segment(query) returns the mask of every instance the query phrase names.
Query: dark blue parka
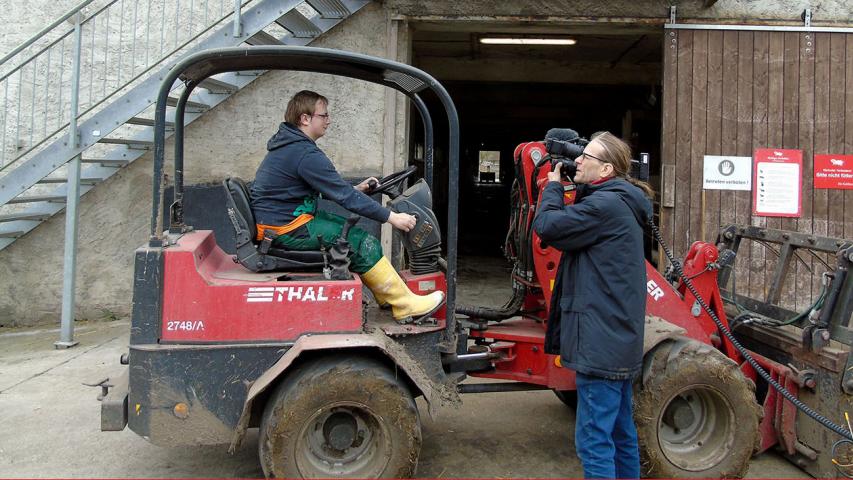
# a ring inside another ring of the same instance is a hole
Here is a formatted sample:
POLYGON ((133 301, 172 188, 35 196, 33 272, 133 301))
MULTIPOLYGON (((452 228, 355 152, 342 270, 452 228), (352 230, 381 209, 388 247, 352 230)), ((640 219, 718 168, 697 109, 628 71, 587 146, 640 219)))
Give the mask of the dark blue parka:
POLYGON ((540 205, 532 227, 545 243, 563 252, 553 291, 545 343, 546 353, 561 354, 562 365, 581 373, 611 379, 631 379, 640 371, 642 363, 646 294, 646 276, 643 246, 643 227, 652 214, 651 203, 639 188, 620 178, 613 178, 599 184, 583 186, 574 205, 564 206, 564 191, 560 182, 549 182, 542 192, 540 205))
POLYGON ((276 226, 288 224, 301 213, 314 213, 318 191, 325 198, 333 201, 350 211, 382 223, 388 220, 390 211, 342 179, 330 160, 309 137, 292 124, 283 122, 267 144, 268 152, 258 169, 251 189, 252 207, 257 223, 276 226))

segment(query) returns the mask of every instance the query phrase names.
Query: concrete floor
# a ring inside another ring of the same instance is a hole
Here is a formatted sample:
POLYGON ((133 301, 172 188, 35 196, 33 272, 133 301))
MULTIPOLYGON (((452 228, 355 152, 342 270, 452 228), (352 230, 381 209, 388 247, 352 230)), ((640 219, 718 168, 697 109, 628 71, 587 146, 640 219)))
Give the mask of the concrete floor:
MULTIPOLYGON (((54 350, 52 343, 59 336, 56 329, 0 329, 0 477, 262 477, 257 458, 257 439, 254 431, 235 455, 228 455, 226 447, 162 448, 150 444, 130 431, 100 432, 98 389, 83 385, 97 382, 120 371, 119 356, 127 350, 129 321, 121 320, 116 322, 79 324, 75 335, 80 344, 70 350, 54 350)), ((574 452, 573 437, 574 414, 550 392, 541 392, 465 395, 463 407, 431 420, 422 407, 423 443, 417 475, 422 478, 459 477, 579 477, 583 474, 574 452)), ((499 261, 469 257, 460 261, 460 301, 502 305, 509 292, 509 280, 487 282, 484 278, 508 279, 508 269, 499 261)), ((794 478, 806 475, 773 452, 754 458, 748 474, 752 477, 794 478)))

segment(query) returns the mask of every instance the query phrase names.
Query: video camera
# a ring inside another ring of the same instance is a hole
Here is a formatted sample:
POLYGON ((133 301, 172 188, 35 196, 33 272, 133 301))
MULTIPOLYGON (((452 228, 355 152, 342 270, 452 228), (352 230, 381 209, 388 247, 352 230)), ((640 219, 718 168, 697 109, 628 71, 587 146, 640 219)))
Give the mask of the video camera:
POLYGON ((580 137, 578 133, 572 129, 552 128, 547 132, 545 140, 545 147, 550 157, 552 168, 558 164, 562 164, 561 173, 564 179, 573 180, 577 170, 577 166, 574 159, 583 153, 584 148, 589 142, 586 138, 580 137))
MULTIPOLYGON (((562 165, 561 171, 563 179, 573 180, 577 170, 577 166, 573 159, 581 155, 589 142, 586 138, 580 137, 578 133, 572 129, 552 128, 546 133, 545 146, 550 157, 552 170, 558 163, 562 165)), ((632 159, 631 164, 630 177, 647 182, 650 176, 649 165, 649 153, 640 153, 640 160, 632 159)))

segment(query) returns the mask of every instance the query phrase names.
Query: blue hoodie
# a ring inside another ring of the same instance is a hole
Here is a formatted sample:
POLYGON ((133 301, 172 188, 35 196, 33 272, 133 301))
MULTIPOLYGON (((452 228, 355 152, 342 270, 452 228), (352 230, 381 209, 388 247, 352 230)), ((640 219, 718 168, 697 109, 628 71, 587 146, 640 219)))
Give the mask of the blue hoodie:
POLYGON ((563 202, 564 191, 560 182, 549 182, 542 192, 540 205, 532 226, 544 242, 563 252, 553 291, 545 341, 545 352, 560 355, 563 366, 584 374, 613 379, 631 379, 640 371, 642 364, 646 298, 646 268, 643 246, 643 229, 652 214, 651 202, 639 188, 620 178, 614 178, 596 185, 588 184, 581 189, 574 205, 565 206, 563 202))
POLYGON ((382 223, 387 222, 391 212, 342 179, 329 159, 312 140, 291 123, 283 122, 278 131, 267 143, 268 152, 258 169, 251 190, 251 203, 257 224, 277 226, 288 224, 301 213, 314 213, 316 209, 316 200, 318 193, 355 213, 382 223))

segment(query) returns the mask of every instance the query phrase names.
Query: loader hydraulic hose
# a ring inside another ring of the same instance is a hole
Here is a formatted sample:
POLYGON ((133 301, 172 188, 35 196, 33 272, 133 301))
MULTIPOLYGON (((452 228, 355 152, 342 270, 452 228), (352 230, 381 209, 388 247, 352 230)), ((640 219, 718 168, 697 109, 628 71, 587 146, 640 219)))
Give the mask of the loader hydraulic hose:
POLYGON ((814 420, 846 439, 853 441, 853 433, 823 416, 803 403, 786 389, 773 379, 755 360, 726 327, 702 298, 690 280, 684 273, 679 263, 675 261, 673 254, 663 240, 659 230, 651 218, 649 224, 656 239, 664 250, 667 257, 679 276, 701 306, 710 316, 718 328, 729 340, 759 375, 796 407, 814 420))

